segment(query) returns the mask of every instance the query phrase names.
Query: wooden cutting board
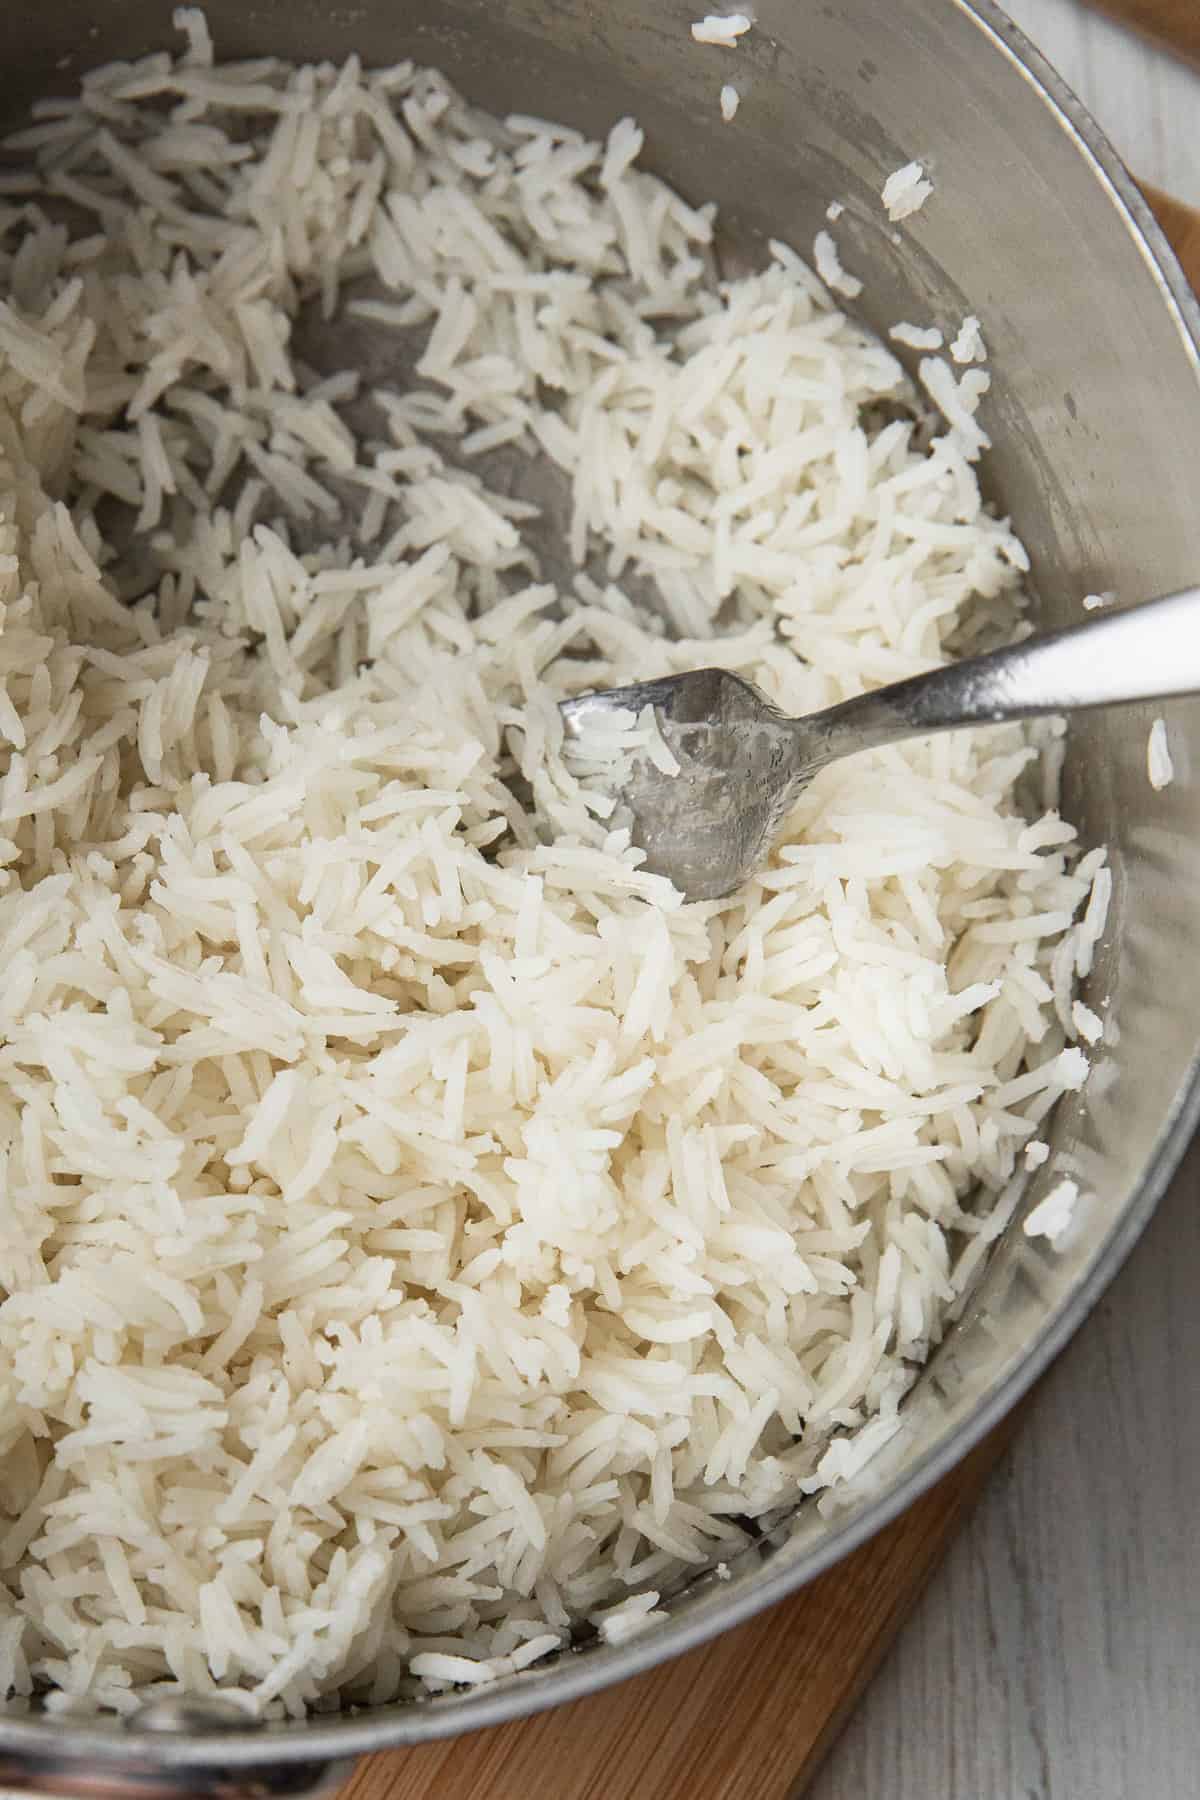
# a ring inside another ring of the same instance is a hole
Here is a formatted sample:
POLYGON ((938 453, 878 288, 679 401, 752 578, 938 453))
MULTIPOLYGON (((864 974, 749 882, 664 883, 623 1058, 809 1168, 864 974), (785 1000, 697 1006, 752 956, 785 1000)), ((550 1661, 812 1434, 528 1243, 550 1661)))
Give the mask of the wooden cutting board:
MULTIPOLYGON (((898 1521, 819 1580, 758 1618, 685 1657, 594 1697, 492 1730, 367 1759, 357 1766, 338 1800, 609 1800, 797 1800, 1017 1429, 1021 1408, 898 1521)), ((1147 187, 1147 195, 1194 285, 1200 292, 1200 214, 1147 187)))
POLYGON ((794 1800, 818 1765, 1016 1429, 1017 1411, 933 1491, 839 1566, 759 1618, 652 1672, 582 1701, 484 1732, 368 1759, 357 1767, 338 1800, 618 1800, 794 1800))
POLYGON ((1131 26, 1169 50, 1200 65, 1200 4, 1195 0, 1093 0, 1093 4, 1119 22, 1131 26))

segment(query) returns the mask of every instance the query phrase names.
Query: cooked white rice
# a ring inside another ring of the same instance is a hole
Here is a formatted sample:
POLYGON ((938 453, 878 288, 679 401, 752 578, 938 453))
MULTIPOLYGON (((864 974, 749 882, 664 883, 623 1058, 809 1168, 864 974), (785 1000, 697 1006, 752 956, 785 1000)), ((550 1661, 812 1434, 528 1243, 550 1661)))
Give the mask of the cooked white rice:
POLYGON ((1170 750, 1165 720, 1157 717, 1151 725, 1147 741, 1147 771, 1150 785, 1158 792, 1170 785, 1174 778, 1174 765, 1170 750))
POLYGON ((585 687, 719 662, 799 713, 935 665, 977 628, 978 604, 1015 609, 1024 555, 1009 526, 980 506, 970 374, 952 386, 951 428, 920 449, 909 420, 871 414, 908 393, 892 354, 838 314, 794 252, 720 291, 708 278, 712 220, 635 168, 641 134, 626 120, 599 146, 535 119, 485 120, 426 71, 213 65, 206 31, 187 10, 188 51, 94 74, 77 105, 47 104, 21 139, 47 190, 91 221, 70 234, 24 196, 0 202, 0 932, 6 977, 0 995, 0 1681, 16 1707, 41 1685, 56 1706, 128 1711, 149 1695, 229 1690, 266 1715, 474 1684, 522 1669, 592 1620, 610 1640, 651 1622, 672 1582, 736 1554, 758 1517, 850 1477, 896 1426, 899 1400, 1005 1215, 993 1207, 1048 1109, 1087 1072, 1060 1016, 1103 931, 1110 877, 1053 811, 1029 821, 1013 794, 1036 751, 1017 728, 944 737, 850 760, 814 780, 763 874, 725 902, 691 906, 651 875, 561 759, 558 697, 585 687), (556 465, 572 498, 573 590, 540 582, 528 504, 487 488, 472 463, 499 445, 556 465), (317 374, 292 347, 293 330, 343 304, 361 327, 424 337, 415 376, 365 399, 350 369, 317 374), (621 591, 635 577, 660 595, 669 635, 621 591))
POLYGON ((927 350, 940 350, 944 344, 944 335, 938 327, 922 327, 905 321, 901 321, 891 326, 888 333, 889 337, 909 348, 927 350))
MULTIPOLYGON (((680 774, 680 763, 664 738, 654 706, 647 704, 638 711, 618 706, 585 717, 577 736, 563 744, 564 764, 586 790, 611 797, 619 794, 639 765, 647 765, 670 777, 680 774)), ((611 825, 613 814, 605 808, 606 819, 611 825)))
POLYGON ((970 369, 957 379, 950 364, 942 357, 924 356, 918 366, 919 378, 930 398, 946 420, 952 437, 964 458, 974 460, 990 446, 990 439, 975 417, 983 398, 990 388, 990 376, 983 371, 970 369))
POLYGON ((851 299, 858 297, 862 291, 862 281, 846 271, 842 264, 836 243, 831 233, 821 230, 815 235, 813 249, 814 265, 821 279, 830 290, 851 299))
POLYGON ((691 24, 691 35, 697 43, 734 48, 738 39, 751 29, 752 19, 746 13, 735 12, 730 14, 710 14, 691 24))
POLYGON ((1095 1045, 1103 1036, 1103 1021, 1096 1012, 1081 1001, 1075 1000, 1072 1006, 1072 1019, 1075 1029, 1076 1035, 1089 1045, 1095 1045))
POLYGON ((950 347, 952 359, 959 364, 986 361, 987 351, 978 317, 970 313, 964 319, 950 347))
POLYGON ((881 196, 885 210, 890 220, 896 223, 920 210, 933 191, 933 182, 926 177, 923 165, 918 161, 911 161, 891 172, 885 181, 881 196))
POLYGON ((1024 1233, 1030 1237, 1044 1237, 1057 1246, 1072 1224, 1080 1192, 1078 1182, 1066 1177, 1055 1185, 1037 1205, 1030 1210, 1024 1222, 1024 1233))
POLYGON ((736 115, 740 101, 739 90, 731 84, 724 84, 720 91, 719 102, 722 119, 726 122, 731 122, 736 115))

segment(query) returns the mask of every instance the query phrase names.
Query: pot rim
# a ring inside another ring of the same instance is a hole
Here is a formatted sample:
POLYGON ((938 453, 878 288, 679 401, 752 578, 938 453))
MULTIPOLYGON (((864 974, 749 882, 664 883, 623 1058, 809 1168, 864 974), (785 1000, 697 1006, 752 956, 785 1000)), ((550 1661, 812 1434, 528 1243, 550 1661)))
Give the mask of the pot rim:
MULTIPOLYGON (((88 1765, 150 1764, 160 1769, 230 1769, 334 1761, 477 1731, 580 1699, 648 1671, 734 1628, 822 1575, 888 1525, 962 1460, 1011 1410, 1057 1357, 1105 1291, 1144 1230, 1200 1123, 1200 1041, 1186 1077, 1178 1090, 1152 1155, 1118 1225, 1077 1290, 983 1405, 923 1457, 903 1479, 789 1567, 772 1570, 696 1618, 669 1619, 660 1628, 600 1656, 585 1654, 563 1660, 544 1681, 519 1678, 468 1694, 353 1713, 197 1732, 132 1735, 119 1720, 76 1724, 67 1716, 6 1716, 0 1711, 0 1752, 88 1765)), ((1073 141, 1142 255, 1185 345, 1200 384, 1200 304, 1148 202, 1100 127, 1052 66, 993 0, 948 0, 1035 91, 1073 141)))

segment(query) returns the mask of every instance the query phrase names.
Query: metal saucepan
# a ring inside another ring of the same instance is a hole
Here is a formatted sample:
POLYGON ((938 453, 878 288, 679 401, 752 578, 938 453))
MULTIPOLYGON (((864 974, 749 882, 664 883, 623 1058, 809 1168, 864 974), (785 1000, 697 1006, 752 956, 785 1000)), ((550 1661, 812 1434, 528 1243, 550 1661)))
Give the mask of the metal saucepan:
MULTIPOLYGON (((988 467, 994 498, 1020 522, 1046 626, 1071 621, 1089 590, 1166 594, 1196 581, 1200 556, 1194 473, 1200 465, 1200 310, 1135 187, 1085 113, 988 0, 841 0, 825 5, 759 0, 756 26, 734 52, 693 44, 688 25, 705 8, 686 0, 361 0, 334 8, 324 0, 207 0, 220 54, 433 62, 482 106, 550 115, 597 133, 630 112, 647 128, 647 162, 694 199, 720 202, 729 256, 754 255, 768 235, 809 247, 831 197, 847 204, 837 230, 846 258, 867 281, 860 315, 879 330, 900 318, 983 316, 995 384, 983 415, 996 445, 988 467), (877 200, 886 174, 915 155, 933 171, 940 195, 895 237, 877 200), (720 124, 717 91, 734 78, 743 97, 735 128, 720 124)), ((476 1728, 579 1696, 704 1641, 816 1576, 882 1526, 963 1455, 1037 1377, 1083 1319, 1142 1230, 1200 1113, 1200 930, 1200 706, 1185 702, 1174 713, 1175 783, 1157 794, 1147 785, 1145 709, 1081 717, 1071 736, 1066 803, 1091 840, 1113 847, 1115 909, 1092 980, 1116 1029, 1084 1092, 1059 1105, 1053 1133, 1095 1195, 1088 1234, 1061 1253, 1012 1232, 999 1243, 976 1292, 912 1393, 904 1426, 833 1521, 809 1507, 743 1558, 727 1582, 698 1581, 671 1604, 668 1621, 625 1647, 597 1645, 485 1690, 336 1718, 246 1727, 209 1703, 158 1708, 155 1729, 16 1716, 0 1718, 0 1786, 119 1795, 305 1793, 331 1785, 355 1754, 476 1728)), ((36 96, 71 90, 85 67, 170 45, 173 0, 47 0, 9 11, 0 84, 0 120, 10 124, 36 96)))

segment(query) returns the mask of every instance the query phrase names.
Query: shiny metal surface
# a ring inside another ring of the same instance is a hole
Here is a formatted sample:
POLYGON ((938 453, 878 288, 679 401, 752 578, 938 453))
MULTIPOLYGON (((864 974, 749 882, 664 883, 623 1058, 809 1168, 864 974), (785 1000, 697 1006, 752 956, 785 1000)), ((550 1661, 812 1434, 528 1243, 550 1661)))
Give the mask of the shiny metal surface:
POLYGON ((245 1730, 254 1728, 254 1720, 234 1701, 215 1694, 192 1698, 165 1698, 151 1701, 138 1708, 129 1721, 135 1731, 172 1734, 201 1733, 216 1730, 245 1730))
MULTIPOLYGON (((723 209, 722 255, 731 269, 758 259, 768 234, 808 247, 832 197, 846 206, 837 228, 843 263, 867 282, 858 312, 878 330, 903 317, 956 325, 968 309, 981 315, 995 380, 982 419, 995 444, 984 477, 998 508, 1015 516, 1031 555, 1043 624, 1066 624, 1084 591, 1175 592, 1200 568, 1195 472, 1200 465, 1200 312, 1139 194, 1088 118, 989 0, 757 0, 757 23, 734 53, 691 43, 691 0, 337 0, 209 0, 208 13, 222 55, 360 56, 373 63, 409 56, 440 65, 478 104, 550 114, 593 132, 632 112, 647 129, 647 162, 694 200, 715 199, 723 209), (915 155, 934 173, 935 197, 894 236, 877 198, 887 173, 915 155), (732 77, 743 98, 734 127, 720 125, 716 95, 732 77)), ((1138 708, 1086 717, 1072 737, 1066 804, 1091 841, 1111 844, 1116 875, 1113 920, 1092 978, 1091 997, 1109 997, 1110 1033, 1086 1089, 1054 1115, 1055 1167, 1071 1166, 1088 1196, 1088 1229, 1060 1256, 1012 1228, 911 1396, 904 1425, 833 1520, 807 1507, 742 1558, 727 1583, 701 1578, 672 1600, 664 1624, 625 1646, 594 1645, 495 1686, 411 1706, 240 1729, 144 1733, 115 1722, 0 1716, 0 1786, 21 1766, 68 1786, 81 1769, 129 1794, 148 1769, 181 1792, 206 1792, 210 1771, 265 1788, 331 1759, 486 1726, 625 1678, 740 1621, 836 1562, 934 1481, 1013 1404, 1076 1328, 1138 1236, 1197 1119, 1200 986, 1195 897, 1200 891, 1200 707, 1174 709, 1175 784, 1155 795, 1144 774, 1148 716, 1138 708)), ((7 15, 0 116, 17 117, 32 96, 69 91, 87 66, 169 45, 173 0, 51 0, 7 15)))
POLYGON ((76 1756, 70 1743, 9 1753, 0 1750, 0 1800, 16 1795, 74 1796, 81 1800, 330 1800, 353 1770, 353 1759, 260 1759, 253 1770, 219 1761, 201 1761, 194 1758, 175 1764, 139 1748, 134 1738, 120 1757, 76 1756))
POLYGON ((956 662, 800 718, 787 718, 752 684, 725 670, 707 668, 615 689, 600 690, 559 703, 568 738, 585 739, 589 724, 609 713, 653 708, 664 741, 680 765, 673 775, 638 757, 620 772, 619 794, 632 818, 632 841, 645 851, 645 868, 670 879, 690 901, 719 898, 737 888, 765 859, 777 831, 804 788, 821 769, 846 756, 936 732, 1200 693, 1200 590, 1195 588, 956 662))

